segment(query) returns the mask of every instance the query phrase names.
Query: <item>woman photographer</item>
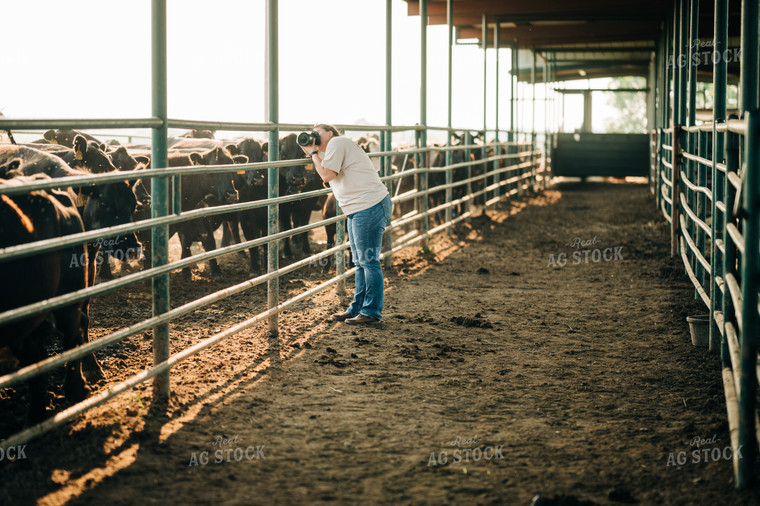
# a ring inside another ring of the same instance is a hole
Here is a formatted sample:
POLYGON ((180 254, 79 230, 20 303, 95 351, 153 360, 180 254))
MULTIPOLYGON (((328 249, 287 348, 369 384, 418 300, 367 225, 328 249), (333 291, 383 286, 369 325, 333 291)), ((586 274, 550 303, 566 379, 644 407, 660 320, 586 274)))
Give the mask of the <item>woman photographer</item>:
POLYGON ((367 154, 349 138, 342 136, 333 125, 319 124, 314 127, 310 145, 301 146, 305 153, 310 156, 318 173, 325 182, 329 183, 336 199, 347 219, 347 227, 352 256, 357 268, 355 275, 355 291, 353 301, 346 311, 332 315, 332 319, 352 324, 370 324, 379 323, 382 317, 384 286, 383 273, 379 258, 382 246, 382 239, 386 224, 391 217, 392 205, 388 191, 367 154))

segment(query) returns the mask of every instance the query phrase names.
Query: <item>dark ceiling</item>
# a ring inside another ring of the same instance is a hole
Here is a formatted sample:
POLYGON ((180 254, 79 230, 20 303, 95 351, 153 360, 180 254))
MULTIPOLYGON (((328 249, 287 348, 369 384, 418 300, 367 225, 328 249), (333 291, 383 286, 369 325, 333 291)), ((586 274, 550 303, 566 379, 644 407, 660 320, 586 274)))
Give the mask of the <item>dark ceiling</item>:
MULTIPOLYGON (((493 48, 496 23, 499 25, 499 47, 513 47, 515 43, 522 49, 535 50, 538 56, 536 80, 543 81, 542 71, 545 58, 556 62, 556 80, 621 76, 647 76, 654 53, 655 45, 673 8, 673 0, 453 0, 453 22, 457 43, 476 43, 483 47, 482 32, 484 14, 486 15, 488 48, 493 48)), ((714 1, 703 1, 699 2, 700 13, 699 36, 700 41, 712 41, 714 1)), ((428 25, 443 25, 447 23, 447 0, 428 0, 428 25)), ((729 46, 738 46, 740 11, 739 2, 729 2, 729 46)), ((530 81, 532 62, 530 56, 520 55, 519 79, 530 81)), ((407 0, 409 16, 419 16, 420 5, 418 0, 407 0)), ((700 70, 700 79, 709 79, 709 73, 700 70)), ((739 71, 729 66, 729 74, 739 71)))

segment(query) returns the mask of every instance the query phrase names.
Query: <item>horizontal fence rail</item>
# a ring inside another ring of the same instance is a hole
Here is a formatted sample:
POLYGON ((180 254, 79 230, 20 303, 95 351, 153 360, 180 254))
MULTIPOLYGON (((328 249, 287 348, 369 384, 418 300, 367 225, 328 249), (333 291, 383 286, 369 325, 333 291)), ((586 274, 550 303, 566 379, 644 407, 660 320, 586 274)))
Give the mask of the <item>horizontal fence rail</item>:
MULTIPOLYGON (((415 203, 415 211, 389 220, 387 231, 389 237, 381 257, 389 262, 394 253, 424 241, 433 235, 451 228, 496 203, 545 188, 550 176, 546 152, 536 140, 537 135, 505 131, 513 141, 436 146, 432 145, 370 153, 370 158, 379 158, 385 167, 380 179, 394 190, 402 179, 415 180, 438 173, 452 175, 457 169, 466 169, 466 177, 446 177, 443 183, 425 187, 416 184, 402 193, 391 191, 393 205, 411 201, 415 203), (433 152, 452 153, 464 153, 461 162, 432 167, 433 152), (400 155, 423 162, 413 169, 392 171, 391 158, 400 155), (439 192, 446 196, 440 204, 428 206, 428 199, 439 192), (415 226, 393 243, 394 232, 410 226, 415 226), (431 227, 430 220, 445 213, 447 219, 431 227), (453 189, 459 189, 458 197, 454 198, 453 189), (462 209, 455 217, 451 210, 462 209)), ((283 267, 269 268, 265 273, 187 303, 0 377, 0 388, 8 388, 108 347, 138 333, 153 329, 202 308, 269 282, 325 259, 336 257, 336 276, 285 301, 280 301, 249 318, 155 364, 151 368, 103 390, 44 421, 0 442, 1 449, 25 442, 63 424, 82 413, 156 376, 167 373, 173 365, 244 329, 265 321, 289 307, 333 286, 338 286, 354 273, 354 269, 345 269, 344 258, 349 247, 345 239, 334 246, 283 267)), ((276 243, 327 225, 345 226, 346 217, 339 212, 336 216, 288 230, 275 229, 274 233, 187 257, 0 313, 0 326, 15 322, 138 283, 160 277, 195 264, 252 248, 276 243)), ((137 231, 144 231, 206 218, 273 206, 328 195, 332 190, 326 188, 294 194, 189 210, 124 224, 35 242, 0 248, 0 264, 40 254, 137 231)), ((35 191, 69 187, 73 188, 117 182, 248 171, 272 170, 308 164, 307 158, 228 165, 175 167, 147 169, 4 184, 0 184, 0 195, 15 196, 35 191)), ((165 123, 155 118, 128 120, 15 120, 1 118, 0 129, 89 128, 161 128, 165 123)), ((218 130, 273 132, 311 129, 309 124, 240 123, 175 120, 165 122, 171 128, 202 128, 218 130)), ((446 127, 337 125, 346 131, 387 132, 438 130, 452 132, 462 131, 446 127)), ((549 136, 544 136, 545 145, 550 145, 549 136)), ((156 205, 154 193, 151 197, 151 206, 156 205)))
POLYGON ((713 29, 712 47, 719 53, 728 47, 728 1, 715 0, 713 13, 700 12, 699 2, 676 2, 656 47, 655 68, 655 128, 652 132, 652 167, 650 171, 657 207, 671 226, 671 256, 680 258, 695 289, 695 297, 705 303, 709 316, 709 350, 720 353, 736 489, 746 489, 759 483, 755 463, 760 447, 760 419, 757 401, 760 370, 758 351, 760 328, 760 194, 760 134, 758 119, 760 113, 758 73, 760 62, 757 46, 759 13, 756 2, 741 1, 741 60, 738 91, 738 115, 728 116, 728 69, 726 59, 713 59, 711 67, 699 66, 699 72, 712 72, 712 88, 710 121, 707 114, 697 115, 697 64, 694 57, 696 35, 699 30, 698 20, 712 13, 713 29), (687 64, 675 66, 667 62, 680 59, 687 64))

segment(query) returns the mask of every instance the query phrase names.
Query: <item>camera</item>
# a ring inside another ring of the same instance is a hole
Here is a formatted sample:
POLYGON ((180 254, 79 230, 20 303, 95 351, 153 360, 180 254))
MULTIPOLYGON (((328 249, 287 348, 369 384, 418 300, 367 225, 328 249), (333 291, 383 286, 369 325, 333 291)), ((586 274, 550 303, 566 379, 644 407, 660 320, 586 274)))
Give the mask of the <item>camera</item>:
POLYGON ((317 146, 320 145, 320 137, 318 132, 313 131, 311 132, 301 132, 297 137, 297 143, 301 146, 307 146, 313 143, 317 146))

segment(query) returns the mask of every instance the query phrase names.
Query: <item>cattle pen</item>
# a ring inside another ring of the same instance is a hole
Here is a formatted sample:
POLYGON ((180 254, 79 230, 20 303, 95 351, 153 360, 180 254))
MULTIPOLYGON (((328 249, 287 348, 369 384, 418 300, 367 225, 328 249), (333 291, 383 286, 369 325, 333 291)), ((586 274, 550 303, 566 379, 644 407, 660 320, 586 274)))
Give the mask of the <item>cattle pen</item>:
MULTIPOLYGON (((694 297, 709 312, 709 350, 720 355, 721 370, 703 372, 721 376, 733 467, 733 487, 743 491, 756 485, 760 435, 757 400, 760 367, 758 363, 760 246, 758 123, 760 104, 758 29, 760 14, 757 1, 697 0, 626 2, 601 8, 598 2, 538 1, 527 7, 514 2, 406 0, 409 16, 419 16, 420 102, 419 121, 412 125, 393 124, 392 0, 385 0, 385 122, 381 124, 337 124, 340 130, 377 136, 379 149, 371 153, 396 207, 407 204, 409 211, 389 219, 381 257, 387 270, 392 268, 394 257, 413 246, 425 255, 434 236, 449 237, 494 209, 540 202, 557 177, 647 177, 653 207, 669 228, 671 257, 678 259, 694 288, 694 297), (647 86, 603 92, 646 94, 647 134, 617 134, 592 132, 591 89, 566 89, 568 80, 616 76, 644 77, 647 86), (453 47, 473 43, 483 50, 483 125, 453 125, 453 47), (428 27, 437 24, 447 25, 447 125, 431 125, 428 120, 428 27), (571 95, 583 97, 582 125, 575 132, 562 132, 571 95), (699 38, 712 38, 710 65, 700 65, 699 38), (487 49, 495 56, 492 103, 488 102, 487 49), (509 49, 508 84, 499 83, 501 49, 509 49), (698 86, 710 80, 712 96, 698 107, 698 86), (414 137, 411 147, 393 147, 393 133, 414 137), (732 84, 737 96, 736 108, 729 107, 727 95, 732 84), (504 120, 499 114, 505 95, 510 117, 504 120), (442 145, 429 142, 432 132, 447 139, 442 145), (413 188, 400 192, 401 183, 413 180, 413 188), (405 159, 402 168, 393 164, 398 155, 405 159)), ((329 196, 330 188, 284 194, 281 170, 305 165, 305 158, 281 158, 281 134, 312 129, 313 124, 280 122, 279 1, 266 0, 266 122, 232 122, 169 118, 167 76, 167 0, 151 0, 151 116, 140 119, 25 119, 0 116, 0 131, 151 129, 150 168, 69 177, 0 184, 0 196, 11 198, 31 192, 150 180, 150 218, 0 248, 0 264, 137 232, 150 233, 151 267, 18 307, 0 308, 0 328, 142 284, 150 285, 150 316, 39 361, 0 375, 0 390, 13 388, 137 336, 151 335, 152 363, 145 369, 65 407, 45 420, 4 436, 0 446, 3 452, 60 429, 90 410, 151 380, 153 403, 160 407, 171 401, 174 367, 250 328, 266 328, 270 365, 280 360, 280 348, 297 336, 282 335, 281 314, 330 291, 343 298, 354 272, 347 259, 346 216, 341 213, 283 230, 280 215, 283 205, 329 196), (217 165, 170 167, 170 129, 265 134, 268 148, 264 161, 217 165), (266 208, 266 234, 170 261, 170 227, 212 217, 220 217, 266 208), (266 271, 199 297, 185 298, 170 276, 174 271, 266 246, 266 271), (183 210, 183 178, 196 175, 258 173, 265 174, 267 198, 183 210), (198 342, 170 352, 177 334, 173 322, 266 285, 266 304, 227 327, 218 328, 198 342), (335 243, 281 266, 281 243, 331 225, 336 227, 335 243), (333 260, 335 274, 283 300, 281 279, 333 260)))

